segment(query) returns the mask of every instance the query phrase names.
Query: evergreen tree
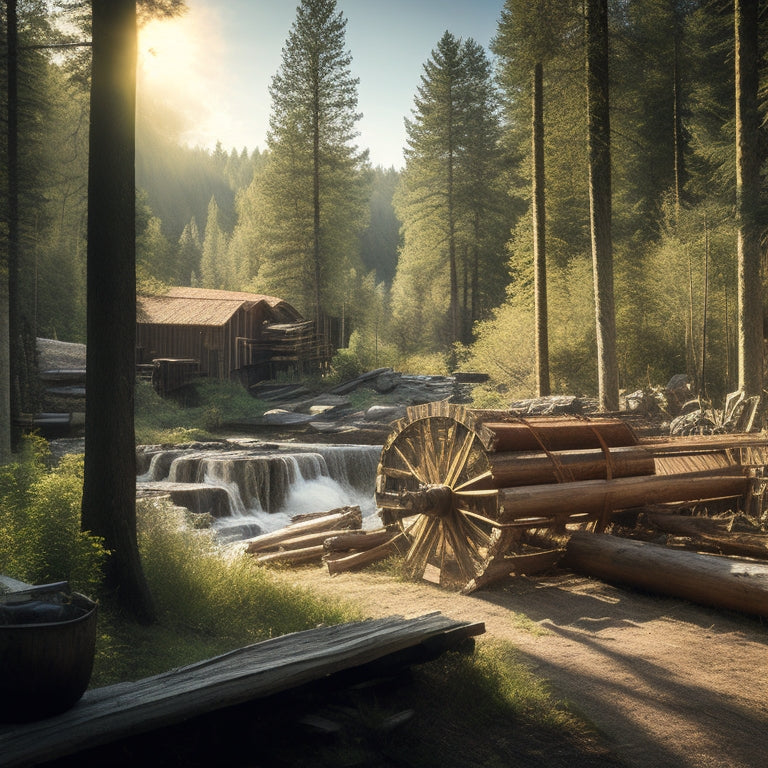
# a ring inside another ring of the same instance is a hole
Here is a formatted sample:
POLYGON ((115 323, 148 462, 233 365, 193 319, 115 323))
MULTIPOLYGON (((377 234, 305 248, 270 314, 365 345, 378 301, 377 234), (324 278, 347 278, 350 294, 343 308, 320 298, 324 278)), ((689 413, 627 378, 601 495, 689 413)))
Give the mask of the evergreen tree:
POLYGON ((137 37, 135 0, 93 0, 93 63, 91 93, 88 192, 88 313, 86 447, 82 507, 82 528, 102 537, 110 553, 106 579, 124 610, 134 618, 145 623, 154 619, 154 609, 140 563, 136 535, 134 402, 136 309, 135 296, 135 82, 137 37))
POLYGON ((376 280, 391 284, 395 274, 401 241, 400 230, 401 224, 394 211, 393 199, 400 175, 394 168, 385 169, 381 167, 374 168, 371 194, 369 204, 369 224, 361 236, 361 255, 365 269, 376 271, 376 280))
POLYGON ((210 199, 200 262, 200 285, 205 288, 230 290, 234 288, 236 280, 229 262, 227 246, 227 238, 219 223, 219 209, 215 198, 210 199))
POLYGON ((489 309, 488 287, 503 284, 498 270, 503 261, 503 244, 510 221, 500 194, 499 122, 489 64, 483 50, 471 39, 464 43, 446 31, 424 67, 412 119, 406 121, 407 140, 406 163, 394 200, 396 213, 403 223, 404 243, 393 287, 393 311, 400 345, 407 354, 423 349, 451 354, 455 343, 469 340, 470 323, 489 309), (480 277, 482 271, 489 277, 484 292, 480 277))
POLYGON ((282 53, 282 63, 270 86, 272 105, 268 138, 269 158, 253 192, 259 200, 261 209, 258 217, 259 267, 257 281, 262 290, 291 299, 308 316, 314 318, 322 331, 326 318, 341 314, 343 277, 359 263, 359 235, 365 224, 368 177, 367 153, 354 146, 358 81, 350 75, 351 56, 345 49, 346 19, 336 9, 336 0, 302 0, 282 53))
POLYGON ((563 49, 563 39, 573 17, 569 3, 556 3, 551 0, 539 0, 535 3, 507 0, 503 8, 492 50, 500 57, 501 74, 500 78, 510 102, 514 102, 517 94, 530 87, 531 119, 530 153, 531 173, 531 207, 534 274, 534 301, 537 391, 539 396, 549 395, 550 391, 548 325, 545 187, 544 67, 563 49), (528 73, 528 84, 522 80, 521 73, 528 73))
POLYGON ((196 220, 193 216, 183 229, 177 245, 177 257, 178 271, 175 283, 182 285, 192 285, 192 275, 199 275, 202 250, 202 245, 196 220))
POLYGON ((137 235, 136 249, 137 267, 137 278, 139 282, 143 280, 155 280, 168 284, 172 284, 177 273, 175 260, 176 252, 171 244, 162 232, 162 223, 158 217, 151 215, 144 230, 137 235))

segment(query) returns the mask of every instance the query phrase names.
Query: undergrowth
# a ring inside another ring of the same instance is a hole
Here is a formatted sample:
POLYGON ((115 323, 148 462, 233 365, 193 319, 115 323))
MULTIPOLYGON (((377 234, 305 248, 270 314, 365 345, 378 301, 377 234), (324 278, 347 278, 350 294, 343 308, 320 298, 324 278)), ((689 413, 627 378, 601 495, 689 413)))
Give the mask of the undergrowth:
POLYGON ((144 627, 126 622, 108 609, 104 616, 104 630, 98 647, 92 686, 150 675, 265 639, 326 624, 340 623, 360 617, 355 610, 343 604, 317 598, 305 589, 295 588, 278 581, 269 571, 241 551, 224 556, 216 544, 211 530, 187 526, 185 512, 162 502, 145 500, 137 503, 138 537, 143 567, 159 617, 155 625, 144 627))
POLYGON ((0 466, 0 573, 35 585, 68 580, 73 589, 87 593, 97 593, 102 582, 101 568, 106 556, 101 539, 80 530, 80 522, 83 476, 83 455, 66 455, 53 470, 49 467, 50 453, 47 442, 31 435, 22 441, 21 449, 13 462, 0 466))
POLYGON ((228 422, 261 415, 266 407, 263 402, 251 396, 243 386, 236 382, 223 382, 201 379, 179 391, 172 397, 160 398, 148 382, 137 381, 135 393, 135 431, 137 444, 174 444, 209 439, 228 422))

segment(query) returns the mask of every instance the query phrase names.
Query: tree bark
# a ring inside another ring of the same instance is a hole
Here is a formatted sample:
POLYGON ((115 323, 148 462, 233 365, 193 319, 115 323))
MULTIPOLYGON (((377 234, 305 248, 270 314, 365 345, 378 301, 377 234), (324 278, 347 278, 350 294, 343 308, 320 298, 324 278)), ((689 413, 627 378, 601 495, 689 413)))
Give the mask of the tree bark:
POLYGON ((532 94, 532 150, 533 166, 532 173, 534 284, 535 330, 537 391, 539 397, 549 396, 550 392, 549 358, 548 351, 548 316, 546 279, 545 202, 544 145, 543 100, 543 66, 540 61, 534 68, 532 94))
POLYGON ((738 230, 737 243, 738 265, 739 373, 739 387, 748 396, 762 396, 763 374, 763 335, 759 200, 760 194, 760 179, 758 89, 758 0, 735 0, 734 12, 735 20, 736 148, 736 195, 738 230))
POLYGON ((675 26, 673 46, 673 134, 674 156, 674 198, 675 220, 676 224, 679 218, 685 180, 685 160, 683 152, 683 135, 682 107, 680 50, 682 33, 679 12, 673 8, 675 26))
POLYGON ((6 4, 7 38, 7 177, 8 213, 7 252, 5 261, 0 272, 0 367, 3 373, 0 385, 0 464, 6 464, 11 458, 14 410, 12 403, 14 357, 12 353, 15 318, 16 275, 18 267, 18 31, 17 0, 9 0, 6 4))
POLYGON ((85 472, 82 507, 82 527, 101 537, 110 553, 106 570, 106 583, 122 608, 138 621, 148 622, 155 618, 151 598, 141 567, 136 535, 134 402, 136 305, 135 298, 135 89, 137 37, 135 0, 92 0, 93 44, 89 147, 88 204, 86 410, 85 441, 85 472))
POLYGON ((591 241, 593 264, 597 341, 599 397, 601 409, 609 411, 618 411, 618 372, 616 352, 616 335, 611 220, 611 176, 608 48, 608 19, 607 0, 587 0, 586 5, 586 69, 588 117, 589 182, 591 241))

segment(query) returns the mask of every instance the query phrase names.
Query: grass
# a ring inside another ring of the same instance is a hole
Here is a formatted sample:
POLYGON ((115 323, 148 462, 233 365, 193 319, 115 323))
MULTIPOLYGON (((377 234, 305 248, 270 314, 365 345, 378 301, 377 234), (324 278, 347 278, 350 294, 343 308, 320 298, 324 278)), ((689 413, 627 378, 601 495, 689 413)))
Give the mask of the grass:
POLYGON ((359 613, 350 606, 317 598, 306 591, 281 584, 251 558, 243 554, 224 557, 218 548, 210 530, 189 528, 184 512, 163 502, 144 500, 137 505, 139 543, 144 570, 158 613, 158 623, 148 627, 131 624, 111 610, 108 599, 103 612, 91 686, 95 687, 154 674, 271 637, 311 628, 322 623, 339 623, 359 618, 359 613))
MULTIPOLYGON (((441 768, 483 766, 606 766, 614 764, 585 725, 567 711, 527 667, 511 645, 481 641, 474 654, 449 653, 407 672, 371 681, 339 681, 336 677, 267 701, 207 716, 188 728, 171 729, 115 747, 89 761, 84 755, 75 756, 72 766, 158 764, 196 766, 224 765, 301 766, 419 766, 441 768), (307 716, 320 716, 339 726, 332 734, 311 729, 307 716)), ((188 526, 184 512, 159 502, 141 501, 137 506, 142 561, 159 617, 151 627, 134 625, 111 608, 108 594, 101 597, 97 651, 91 683, 92 688, 152 675, 278 635, 361 618, 359 609, 341 600, 332 601, 288 584, 245 555, 224 556, 207 529, 188 526)), ((102 555, 98 544, 79 533, 79 493, 82 487, 82 459, 75 459, 48 470, 40 444, 34 443, 20 461, 0 471, 0 559, 18 569, 8 574, 34 582, 67 578, 82 592, 93 579, 102 555), (56 559, 39 557, 50 546, 56 559)), ((167 435, 196 440, 210 433, 200 421, 252 412, 260 406, 246 393, 217 389, 217 413, 210 414, 211 393, 202 390, 184 404, 156 401, 150 389, 137 392, 137 433, 148 442, 165 442, 167 435)), ((386 563, 392 578, 398 578, 397 565, 386 563)))
POLYGON ((251 396, 243 386, 236 382, 213 382, 202 379, 186 387, 173 398, 160 398, 148 382, 137 381, 135 396, 135 424, 136 440, 138 444, 180 443, 198 440, 212 439, 225 422, 262 415, 268 406, 261 401, 251 396))
MULTIPOLYGON (((533 674, 510 644, 483 640, 472 653, 450 652, 404 672, 385 671, 366 679, 332 677, 276 697, 222 713, 212 713, 191 728, 150 736, 123 745, 117 750, 131 766, 146 760, 169 760, 189 766, 213 764, 279 766, 418 766, 439 768, 551 766, 610 766, 615 765, 586 726, 553 697, 544 682, 533 674), (318 722, 332 725, 332 731, 315 727, 318 722), (258 744, 258 762, 254 761, 254 744, 258 744)), ((139 539, 144 567, 160 618, 150 627, 129 623, 107 608, 102 614, 92 687, 155 674, 270 637, 332 623, 358 620, 364 617, 354 605, 317 596, 309 590, 291 586, 245 555, 224 556, 207 530, 188 527, 185 513, 164 503, 142 501, 139 505, 139 539)), ((93 754, 82 765, 96 765, 105 755, 93 754)))

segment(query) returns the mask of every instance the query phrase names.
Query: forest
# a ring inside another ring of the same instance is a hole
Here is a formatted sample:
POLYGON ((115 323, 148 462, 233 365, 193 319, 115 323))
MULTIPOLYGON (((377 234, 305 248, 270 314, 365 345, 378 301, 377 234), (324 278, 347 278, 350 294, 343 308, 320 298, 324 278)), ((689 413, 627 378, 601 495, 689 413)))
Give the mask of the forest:
MULTIPOLYGON (((596 323, 590 196, 590 102, 587 97, 589 8, 601 3, 505 0, 490 51, 451 28, 426 52, 407 127, 404 168, 371 167, 366 149, 356 145, 357 99, 354 53, 345 46, 346 19, 333 0, 301 0, 283 48, 282 66, 272 79, 270 129, 264 147, 204 149, 180 145, 153 120, 153 106, 138 99, 136 130, 136 233, 137 291, 154 292, 176 284, 276 294, 337 333, 335 365, 349 372, 387 365, 422 374, 467 370, 489 373, 488 404, 541 392, 597 394, 601 324, 596 323), (542 281, 545 289, 546 387, 541 383, 542 281), (319 76, 306 57, 320 47, 319 76)), ((686 373, 696 392, 716 399, 739 386, 739 228, 734 3, 723 0, 611 0, 607 4, 606 70, 609 250, 615 319, 615 364, 618 386, 625 390, 664 384, 673 374, 686 373)), ((87 2, 18 0, 18 324, 25 336, 84 342, 90 56, 87 2)), ((766 75, 764 3, 738 3, 754 12, 756 99, 752 133, 758 170, 765 166, 766 75)), ((0 165, 0 238, 8 239, 8 162, 0 165)), ((766 193, 760 187, 751 220, 763 235, 766 193)), ((7 22, 3 18, 0 64, 4 81, 8 67, 7 22)), ((8 124, 9 93, 0 93, 3 126, 8 124)), ((2 156, 9 152, 8 131, 3 131, 2 156)))

